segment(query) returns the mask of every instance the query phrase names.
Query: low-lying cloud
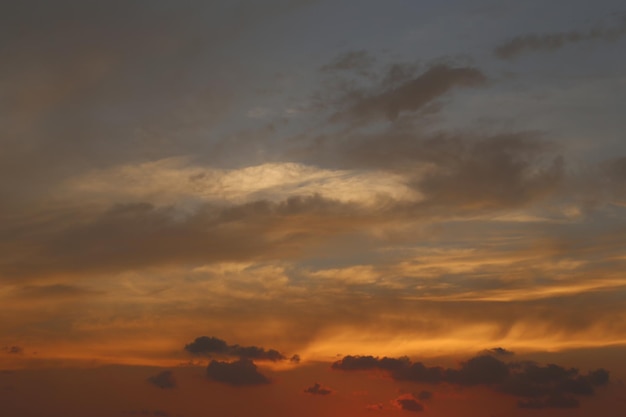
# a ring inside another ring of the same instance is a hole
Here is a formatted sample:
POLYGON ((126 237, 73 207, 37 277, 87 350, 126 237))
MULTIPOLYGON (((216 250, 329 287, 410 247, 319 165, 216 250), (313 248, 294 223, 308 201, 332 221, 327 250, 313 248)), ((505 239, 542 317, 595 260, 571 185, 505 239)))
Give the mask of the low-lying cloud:
POLYGON ((394 380, 433 384, 446 383, 461 386, 488 386, 497 391, 519 398, 518 406, 522 408, 553 408, 574 407, 578 405, 578 398, 593 395, 596 388, 606 385, 609 381, 609 372, 604 369, 599 369, 583 374, 574 368, 566 368, 553 364, 542 366, 532 362, 504 362, 492 355, 481 355, 472 358, 462 364, 459 369, 445 368, 437 366, 429 367, 420 362, 413 362, 407 357, 396 358, 365 356, 347 356, 332 364, 332 369, 348 371, 377 369, 387 371, 394 380))
POLYGON ((259 372, 256 365, 249 359, 243 358, 233 362, 227 362, 212 360, 207 367, 206 374, 209 379, 234 386, 248 386, 269 384, 271 382, 269 378, 259 372))
POLYGON ((228 345, 224 340, 214 337, 201 336, 185 346, 185 350, 194 355, 218 355, 236 357, 252 360, 266 360, 275 362, 288 359, 284 355, 274 349, 265 349, 261 347, 253 346, 228 345))
POLYGON ((148 378, 148 382, 159 388, 167 389, 176 388, 177 384, 172 371, 166 370, 148 378))

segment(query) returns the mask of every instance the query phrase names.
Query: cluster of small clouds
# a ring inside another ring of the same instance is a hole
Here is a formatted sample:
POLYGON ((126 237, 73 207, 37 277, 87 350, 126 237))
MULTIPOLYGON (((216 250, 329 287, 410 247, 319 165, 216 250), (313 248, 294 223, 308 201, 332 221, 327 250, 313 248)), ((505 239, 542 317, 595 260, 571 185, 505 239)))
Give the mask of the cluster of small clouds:
MULTIPOLYGON (((330 365, 332 370, 345 372, 364 371, 383 371, 394 381, 434 385, 444 384, 461 387, 483 386, 517 399, 517 408, 579 408, 581 398, 593 396, 598 388, 605 386, 609 383, 609 372, 602 368, 584 373, 575 368, 568 368, 554 364, 541 365, 535 362, 518 360, 504 361, 515 356, 513 352, 501 347, 488 349, 460 364, 459 368, 449 368, 438 366, 428 366, 421 362, 413 361, 408 357, 346 356, 330 365)), ((231 356, 238 359, 227 361, 211 360, 206 369, 206 377, 212 381, 238 387, 267 385, 274 381, 260 372, 253 360, 266 360, 270 361, 287 360, 285 356, 272 349, 267 350, 256 346, 244 347, 237 345, 229 345, 220 338, 202 336, 184 347, 191 354, 231 356)), ((425 410, 424 402, 430 402, 435 396, 432 390, 423 389, 416 392, 403 394, 391 401, 392 406, 405 411, 420 412, 425 410)), ((166 370, 149 378, 148 382, 159 388, 167 389, 177 387, 172 371, 166 370)), ((318 382, 303 389, 303 393, 315 396, 328 396, 336 391, 318 382)), ((379 411, 384 408, 382 403, 367 405, 368 410, 379 411)))
MULTIPOLYGON (((214 355, 237 357, 244 359, 255 360, 266 360, 275 362, 288 359, 287 357, 274 349, 266 349, 261 347, 253 346, 241 346, 237 344, 229 345, 223 340, 215 337, 201 336, 190 343, 186 345, 184 349, 188 352, 195 355, 205 355, 209 356, 214 355)), ((289 361, 297 362, 299 359, 299 355, 293 355, 289 361)))
POLYGON ((301 359, 296 353, 289 358, 274 349, 267 349, 255 346, 241 346, 237 344, 231 345, 221 339, 215 337, 201 336, 184 347, 186 351, 194 355, 226 357, 237 357, 236 361, 227 361, 211 360, 207 367, 206 372, 207 377, 212 380, 236 386, 269 384, 271 380, 261 373, 253 361, 288 361, 292 363, 298 363, 301 359))
POLYGON ((2 349, 5 353, 10 354, 22 354, 24 351, 23 347, 17 345, 13 345, 11 346, 4 346, 2 349))
POLYGON ((327 387, 325 387, 318 383, 315 383, 315 384, 311 386, 306 388, 304 391, 305 393, 315 395, 323 395, 321 396, 328 395, 334 392, 333 391, 333 390, 327 387))
MULTIPOLYGON (((571 408, 579 406, 579 398, 593 395, 596 388, 607 385, 609 381, 609 372, 604 369, 599 369, 583 374, 574 368, 566 368, 553 364, 543 366, 533 362, 523 361, 505 362, 492 355, 484 354, 472 358, 461 364, 459 369, 427 366, 420 362, 413 362, 407 357, 400 358, 364 356, 346 356, 332 365, 332 369, 348 371, 381 370, 387 372, 395 381, 407 381, 430 384, 447 384, 461 386, 487 386, 498 392, 511 395, 519 399, 517 404, 518 408, 571 408)), ((404 397, 397 401, 403 410, 420 411, 424 408, 415 399, 404 397)), ((493 352, 501 356, 504 351, 506 357, 511 353, 497 347, 493 352)), ((425 394, 421 399, 430 399, 431 395, 425 394)))

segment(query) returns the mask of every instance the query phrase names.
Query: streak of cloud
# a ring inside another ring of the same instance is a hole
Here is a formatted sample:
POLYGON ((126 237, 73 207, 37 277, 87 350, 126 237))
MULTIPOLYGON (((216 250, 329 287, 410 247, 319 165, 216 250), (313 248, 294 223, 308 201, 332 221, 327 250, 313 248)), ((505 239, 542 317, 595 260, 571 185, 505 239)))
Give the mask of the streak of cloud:
POLYGON ((494 54, 501 59, 512 59, 522 54, 534 51, 554 51, 562 48, 569 44, 573 44, 592 41, 614 41, 626 34, 626 18, 621 23, 614 27, 598 27, 585 31, 576 31, 541 34, 531 34, 516 37, 495 47, 494 54))

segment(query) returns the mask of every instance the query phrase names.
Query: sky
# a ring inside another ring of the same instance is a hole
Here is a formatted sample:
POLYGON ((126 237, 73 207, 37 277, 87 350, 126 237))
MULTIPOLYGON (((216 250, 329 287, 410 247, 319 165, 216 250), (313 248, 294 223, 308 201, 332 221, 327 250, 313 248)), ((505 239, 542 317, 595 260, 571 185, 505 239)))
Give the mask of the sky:
POLYGON ((205 416, 338 417, 481 417, 624 416, 626 408, 626 186, 626 9, 620 0, 446 0, 266 0, 154 1, 29 0, 0 3, 0 414, 9 417, 201 417, 205 416))

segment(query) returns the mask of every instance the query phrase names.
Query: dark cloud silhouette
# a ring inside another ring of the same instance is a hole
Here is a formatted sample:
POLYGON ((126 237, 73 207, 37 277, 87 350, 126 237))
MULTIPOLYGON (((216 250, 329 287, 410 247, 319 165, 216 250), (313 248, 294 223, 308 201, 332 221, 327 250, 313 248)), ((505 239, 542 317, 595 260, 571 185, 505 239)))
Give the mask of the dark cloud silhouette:
POLYGON ((261 385, 270 383, 269 378, 259 372, 256 365, 249 359, 243 358, 233 362, 224 362, 213 360, 210 362, 206 370, 208 378, 215 381, 235 386, 261 385))
POLYGON ((6 353, 11 354, 22 354, 23 352, 23 348, 20 346, 14 345, 12 346, 5 346, 3 349, 6 353))
POLYGON ((185 346, 185 350, 193 354, 200 355, 210 355, 212 354, 237 357, 258 360, 264 360, 275 361, 284 360, 287 358, 276 350, 272 349, 266 350, 263 348, 252 346, 228 345, 224 340, 214 337, 201 336, 185 346))
POLYGON ((332 120, 337 122, 342 121, 365 121, 369 122, 384 118, 391 120, 397 119, 402 112, 415 112, 434 100, 443 95, 453 88, 470 87, 476 87, 485 84, 487 80, 486 76, 478 69, 470 67, 452 67, 443 63, 430 68, 417 77, 381 93, 362 97, 354 103, 345 111, 341 111, 334 115, 332 120))
POLYGON ((415 412, 419 412, 424 411, 424 406, 420 403, 412 396, 405 396, 396 399, 395 402, 397 406, 401 409, 405 411, 415 412))
POLYGON ((301 359, 299 355, 298 354, 294 354, 289 360, 294 363, 299 363, 301 359))
POLYGON ((494 348, 488 349, 483 353, 488 354, 489 354, 497 356, 510 356, 514 355, 514 352, 503 348, 501 347, 496 347, 494 348))
POLYGON ((168 389, 175 388, 177 384, 172 371, 166 370, 148 378, 148 382, 149 382, 157 387, 164 389, 168 389))
POLYGON ((355 356, 347 355, 339 361, 335 362, 330 366, 334 369, 345 370, 365 370, 377 368, 384 370, 393 371, 406 368, 410 364, 410 360, 408 357, 394 358, 385 357, 381 358, 370 356, 355 356))
POLYGON ((571 407, 578 404, 577 396, 589 396, 594 394, 596 388, 606 385, 609 381, 609 372, 601 368, 583 375, 575 368, 568 369, 554 364, 542 366, 532 362, 516 362, 506 363, 491 355, 481 355, 472 358, 461 364, 460 368, 427 367, 422 362, 412 362, 406 358, 395 359, 386 357, 380 358, 369 356, 348 356, 332 364, 332 369, 350 371, 377 369, 387 371, 395 380, 434 384, 447 383, 462 386, 472 386, 479 385, 488 386, 497 391, 521 398, 519 406, 523 408, 571 407))
POLYGON ((516 37, 495 47, 494 53, 498 58, 505 59, 510 59, 526 52, 543 50, 548 51, 552 51, 562 48, 568 44, 573 44, 588 41, 613 41, 626 34, 626 18, 618 25, 611 28, 601 27, 597 27, 584 32, 578 31, 563 32, 547 34, 532 34, 516 37))
POLYGON ((330 388, 324 387, 320 384, 319 383, 315 383, 314 385, 305 389, 304 392, 309 394, 318 395, 328 395, 332 393, 333 392, 330 388))

